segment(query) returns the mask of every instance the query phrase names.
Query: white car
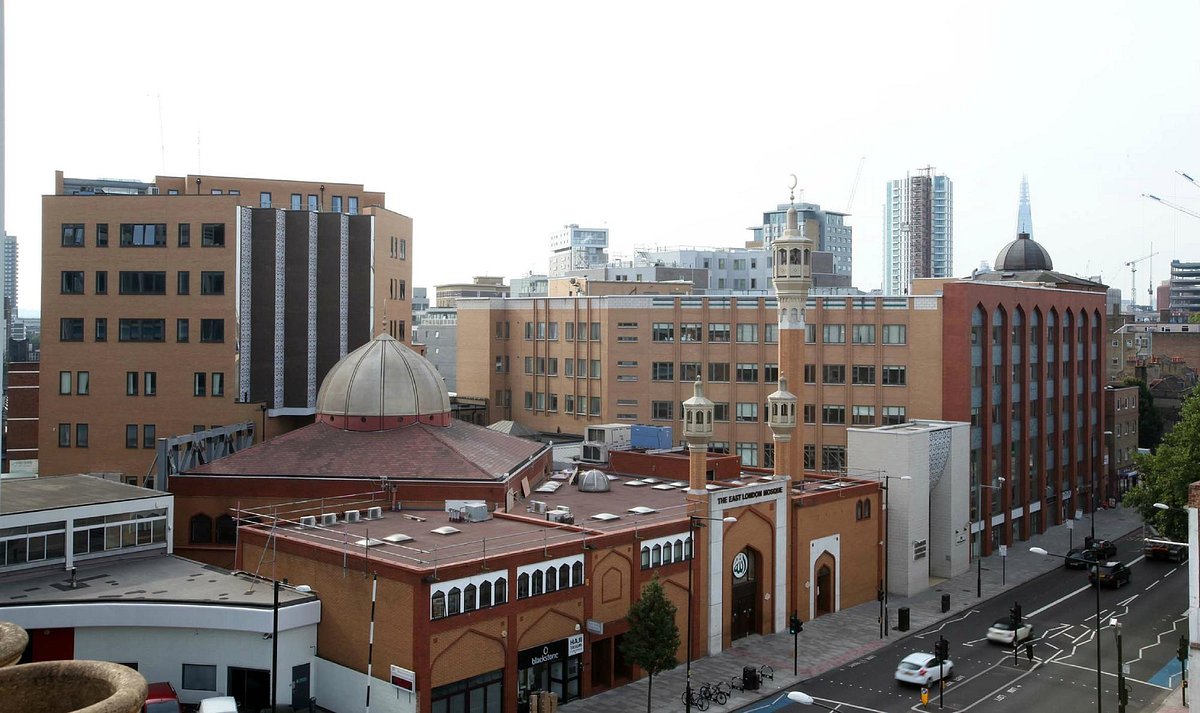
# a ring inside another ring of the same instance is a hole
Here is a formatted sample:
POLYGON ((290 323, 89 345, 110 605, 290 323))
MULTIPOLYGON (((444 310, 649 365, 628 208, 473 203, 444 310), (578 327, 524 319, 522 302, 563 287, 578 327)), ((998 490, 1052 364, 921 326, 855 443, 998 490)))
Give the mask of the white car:
MULTIPOLYGON (((990 641, 1005 644, 1011 646, 1014 642, 1014 632, 1008 619, 1003 619, 997 621, 987 629, 987 639, 990 641)), ((1033 627, 1031 623, 1024 620, 1015 633, 1017 642, 1025 641, 1032 637, 1033 633, 1033 627)))
POLYGON ((914 653, 904 658, 900 663, 896 671, 895 677, 898 682, 916 684, 927 687, 932 683, 943 678, 949 679, 953 677, 953 671, 954 665, 952 660, 940 661, 935 655, 926 653, 914 653))

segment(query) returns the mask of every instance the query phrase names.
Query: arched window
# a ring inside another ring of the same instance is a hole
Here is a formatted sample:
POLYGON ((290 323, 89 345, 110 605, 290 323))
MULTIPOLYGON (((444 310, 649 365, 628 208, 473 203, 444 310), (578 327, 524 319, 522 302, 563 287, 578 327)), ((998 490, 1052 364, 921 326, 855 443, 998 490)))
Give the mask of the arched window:
POLYGON ((494 598, 494 604, 497 605, 504 604, 507 600, 507 581, 505 577, 500 577, 495 581, 494 598))
POLYGON ((558 576, 560 588, 567 588, 571 586, 570 567, 564 563, 559 568, 558 576))
POLYGON ((530 577, 528 573, 523 573, 518 576, 517 593, 518 599, 527 598, 529 594, 530 577))
POLYGON ((236 544, 237 534, 237 526, 234 518, 228 514, 223 514, 216 519, 216 540, 217 544, 236 544))
POLYGON ((651 567, 651 557, 650 550, 648 546, 641 547, 641 565, 643 569, 651 567))
POLYGON ((190 543, 195 544, 210 544, 213 540, 213 532, 212 534, 213 523, 212 518, 204 514, 200 513, 193 516, 190 520, 189 527, 190 543))
POLYGON ((454 615, 460 613, 461 609, 461 591, 458 587, 454 587, 449 590, 447 601, 447 615, 454 615))
POLYGON ((576 562, 572 568, 572 586, 578 586, 582 585, 584 581, 583 572, 583 562, 576 562))
POLYGON ((674 561, 682 561, 684 557, 683 556, 683 540, 676 540, 674 543, 674 561))
POLYGON ((787 254, 785 250, 779 250, 777 257, 777 264, 782 266, 787 264, 787 254))
POLYGON ((478 604, 480 608, 490 607, 492 603, 492 583, 489 581, 485 581, 478 587, 478 604))
POLYGON ((798 265, 802 264, 801 252, 799 248, 791 248, 789 258, 789 263, 792 265, 798 265))
POLYGON ((446 603, 444 593, 438 591, 433 594, 431 600, 431 618, 435 619, 444 617, 446 603))
POLYGON ((558 586, 557 569, 551 565, 546 572, 546 591, 549 593, 557 590, 558 586))
POLYGON ((869 498, 864 501, 864 519, 869 519, 871 516, 871 502, 869 498))
POLYGON ((535 570, 532 575, 531 595, 541 595, 544 591, 544 573, 540 570, 535 570))
POLYGON ((689 535, 689 537, 685 538, 684 545, 684 554, 686 559, 691 559, 693 553, 692 550, 692 539, 689 535))
POLYGON ((464 589, 463 608, 464 611, 471 611, 477 609, 477 588, 475 584, 470 584, 464 589))
POLYGON ((856 520, 863 520, 863 502, 860 500, 856 501, 855 512, 856 516, 856 520))
POLYGON ((652 566, 659 566, 661 563, 661 557, 662 551, 661 545, 655 544, 652 549, 652 555, 651 560, 652 566))

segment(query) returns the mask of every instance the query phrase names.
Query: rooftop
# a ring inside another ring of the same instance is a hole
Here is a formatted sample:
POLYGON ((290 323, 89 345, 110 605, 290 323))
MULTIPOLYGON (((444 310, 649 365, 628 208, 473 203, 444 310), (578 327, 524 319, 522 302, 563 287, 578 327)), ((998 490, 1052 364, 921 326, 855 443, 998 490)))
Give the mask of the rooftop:
POLYGON ((0 515, 41 511, 105 503, 144 499, 171 495, 164 492, 87 475, 70 475, 49 477, 14 479, 4 479, 0 489, 0 515))

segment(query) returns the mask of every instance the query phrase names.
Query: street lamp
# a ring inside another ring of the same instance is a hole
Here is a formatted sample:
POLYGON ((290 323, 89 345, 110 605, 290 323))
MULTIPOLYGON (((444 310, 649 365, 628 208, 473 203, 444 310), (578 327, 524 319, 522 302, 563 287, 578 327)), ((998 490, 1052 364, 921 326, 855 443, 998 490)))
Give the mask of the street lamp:
POLYGON ((881 473, 876 475, 881 479, 880 486, 884 492, 884 556, 883 579, 879 600, 880 604, 880 637, 883 638, 888 635, 887 631, 889 622, 888 605, 889 572, 890 556, 890 539, 889 534, 890 524, 889 487, 887 483, 881 481, 894 480, 912 481, 911 476, 891 476, 881 473))
MULTIPOLYGON (((1102 713, 1102 690, 1101 645, 1100 637, 1101 623, 1100 592, 1099 573, 1099 564, 1098 560, 1093 566, 1097 567, 1095 587, 1095 637, 1097 649, 1096 654, 1096 668, 1097 682, 1096 686, 1097 700, 1097 713, 1102 713)), ((1052 556, 1066 559, 1065 555, 1049 552, 1042 547, 1029 547, 1029 551, 1035 554, 1045 556, 1052 556)))
MULTIPOLYGON (((981 598, 982 594, 982 568, 983 546, 985 526, 990 530, 991 520, 990 516, 985 517, 982 507, 983 499, 982 494, 984 488, 996 490, 1000 490, 1002 485, 985 485, 979 482, 978 487, 978 514, 980 518, 981 526, 979 534, 979 552, 976 556, 977 560, 977 598, 981 598)), ((1002 477, 998 477, 997 480, 1001 484, 1007 481, 1002 477)))
POLYGON ((693 615, 693 564, 697 550, 696 531, 706 521, 720 522, 729 524, 737 522, 736 517, 729 516, 722 518, 705 517, 689 515, 689 529, 691 544, 691 551, 688 560, 688 599, 687 622, 686 683, 685 700, 686 711, 690 713, 692 704, 692 691, 690 670, 693 650, 692 645, 693 615))
POLYGON ((792 691, 787 694, 788 700, 801 705, 810 706, 815 706, 826 710, 833 711, 836 713, 837 709, 816 701, 813 697, 805 693, 798 691, 792 691))

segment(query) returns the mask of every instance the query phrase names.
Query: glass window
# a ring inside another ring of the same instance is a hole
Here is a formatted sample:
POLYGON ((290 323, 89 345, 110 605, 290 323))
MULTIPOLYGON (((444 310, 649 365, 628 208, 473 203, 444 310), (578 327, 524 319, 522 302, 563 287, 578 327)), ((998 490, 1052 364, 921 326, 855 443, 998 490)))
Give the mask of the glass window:
POLYGON ((708 364, 708 381, 713 382, 726 382, 730 381, 730 367, 729 363, 721 363, 713 362, 708 364))
POLYGON ((260 208, 272 208, 272 196, 270 192, 260 192, 260 208))
POLYGON ((94 337, 95 341, 100 342, 107 341, 107 318, 96 318, 94 325, 94 337))
POLYGON ((897 406, 883 406, 883 425, 892 425, 903 424, 906 419, 906 411, 905 407, 897 406))
POLYGON ((651 418, 657 420, 673 420, 673 411, 674 401, 662 401, 656 400, 651 402, 651 418))
POLYGON ((736 380, 741 383, 758 383, 758 364, 754 363, 738 363, 736 366, 736 380))
POLYGON ((61 229, 61 245, 64 247, 84 247, 84 224, 62 224, 61 229))
POLYGON ((109 232, 107 223, 100 223, 96 225, 96 237, 95 242, 97 247, 108 247, 108 238, 109 232))
POLYGON ((307 199, 307 209, 310 211, 319 211, 320 207, 317 195, 313 194, 308 194, 307 199))
POLYGON ((856 425, 875 426, 875 407, 872 405, 854 405, 852 408, 852 425, 856 425))
POLYGON ((138 441, 139 429, 137 424, 126 424, 126 448, 138 448, 138 441))
POLYGON ((81 448, 87 448, 89 444, 89 425, 85 423, 76 424, 76 447, 81 448))
POLYGON ((337 213, 342 213, 343 201, 342 196, 335 195, 331 197, 331 211, 337 213))
POLYGON ((680 341, 685 342, 699 342, 703 340, 703 325, 700 323, 680 323, 680 341))
POLYGON ((737 342, 742 343, 756 343, 758 340, 758 324, 737 324, 737 342))
POLYGON ((219 295, 224 294, 225 280, 225 273, 222 271, 201 271, 201 294, 208 295, 219 295))
POLYGON ((709 342, 726 343, 730 341, 730 335, 731 331, 729 323, 710 323, 708 327, 708 338, 709 342))
POLYGON ((846 460, 846 450, 845 446, 822 446, 822 470, 829 471, 840 471, 845 468, 846 460))
POLYGON ((83 318, 60 318, 60 341, 66 342, 71 341, 83 341, 83 318))
POLYGON ((156 372, 149 371, 144 373, 143 377, 144 394, 147 396, 155 396, 157 392, 157 376, 156 372))
POLYGON ((822 423, 836 425, 845 425, 846 410, 844 405, 825 404, 822 408, 822 423))
POLYGON ((754 402, 740 402, 736 404, 736 420, 739 422, 758 422, 758 403, 754 402))
POLYGON ((166 224, 120 224, 120 246, 125 247, 162 247, 166 245, 166 224))
POLYGON ((881 381, 882 385, 906 385, 906 367, 902 366, 883 366, 881 370, 881 381))
POLYGON ((79 395, 88 395, 90 392, 90 371, 81 371, 76 373, 76 393, 79 395))
POLYGON ((827 344, 840 344, 845 343, 845 325, 827 325, 823 325, 823 342, 827 344))
POLYGON ((674 323, 653 323, 652 330, 652 340, 656 342, 674 342, 674 323))
POLYGON ((764 342, 770 344, 778 343, 778 325, 773 323, 764 324, 764 342))
POLYGON ((224 374, 221 372, 212 372, 210 382, 211 390, 211 395, 214 397, 223 397, 224 393, 224 374))
POLYGON ((223 247, 225 244, 225 223, 210 223, 202 225, 202 247, 223 247))
POLYGON ((178 247, 190 247, 190 223, 181 223, 177 225, 178 243, 178 247))
POLYGON ((674 381, 674 362, 653 362, 651 376, 652 380, 659 381, 674 381))
POLYGON ((179 271, 177 274, 177 294, 182 295, 187 295, 190 291, 190 272, 186 271, 179 271))
POLYGON ((84 271, 61 271, 60 290, 61 294, 84 294, 84 271))
POLYGON ((779 379, 779 365, 776 363, 768 363, 763 365, 763 380, 767 383, 776 383, 779 379))
POLYGON ((906 325, 883 325, 883 344, 906 344, 906 325))
POLYGON ((202 397, 206 395, 206 386, 207 380, 205 372, 195 372, 193 376, 193 396, 202 397))
POLYGON ((189 319, 181 318, 177 320, 177 333, 176 338, 177 342, 185 342, 189 341, 189 319))
POLYGON ((845 365, 827 365, 823 365, 823 383, 828 384, 845 384, 845 365))
POLYGON ((147 424, 143 426, 143 448, 151 449, 155 447, 156 433, 156 426, 153 424, 147 424))
POLYGON ((852 383, 856 385, 871 385, 875 384, 875 365, 854 365, 852 368, 852 383))
POLYGON ((135 371, 128 371, 126 374, 126 395, 136 396, 138 394, 139 380, 139 374, 135 371))
POLYGON ((875 344, 875 325, 855 324, 853 327, 853 343, 858 344, 875 344))
POLYGON ((358 214, 359 210, 359 197, 355 196, 348 196, 348 208, 347 212, 352 215, 358 214))
POLYGON ((224 342, 224 319, 201 319, 200 342, 224 342))
POLYGON ((67 423, 58 423, 58 447, 70 447, 71 431, 71 424, 67 423))
POLYGON ((164 340, 165 320, 152 318, 138 319, 120 318, 119 323, 119 340, 123 342, 160 342, 164 340))
POLYGON ((95 294, 107 294, 107 271, 95 271, 95 294))
MULTIPOLYGON (((200 665, 183 663, 182 688, 192 690, 213 691, 217 690, 216 683, 217 665, 200 665)), ((266 193, 268 205, 262 207, 269 207, 269 193, 266 193)))
POLYGON ((758 444, 753 442, 738 442, 735 447, 736 453, 739 457, 743 466, 757 467, 758 463, 758 444))
POLYGON ((119 276, 119 293, 130 295, 165 295, 166 271, 120 271, 119 276))
POLYGON ((72 390, 72 385, 73 375, 71 371, 60 371, 60 377, 59 394, 70 394, 72 390))

